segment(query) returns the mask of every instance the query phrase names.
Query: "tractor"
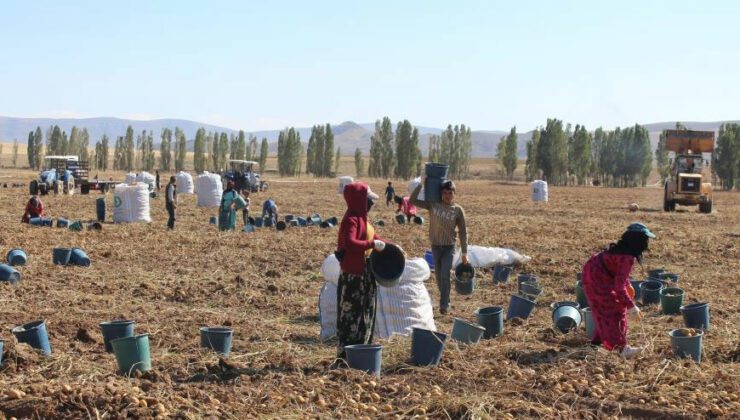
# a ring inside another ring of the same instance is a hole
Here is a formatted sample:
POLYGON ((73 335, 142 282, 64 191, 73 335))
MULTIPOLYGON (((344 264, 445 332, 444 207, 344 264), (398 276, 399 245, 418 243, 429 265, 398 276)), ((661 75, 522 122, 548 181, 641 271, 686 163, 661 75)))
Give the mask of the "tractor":
POLYGON ((236 190, 240 192, 245 189, 251 192, 265 191, 269 186, 266 181, 261 180, 260 174, 254 171, 254 167, 258 165, 259 162, 242 160, 229 160, 229 169, 223 176, 228 180, 234 181, 236 190))
POLYGON ((664 187, 664 211, 669 212, 675 211, 676 205, 698 205, 700 213, 712 213, 712 186, 709 173, 709 160, 704 159, 704 154, 713 152, 715 132, 711 131, 665 130, 665 142, 667 151, 673 153, 671 160, 671 170, 664 187))

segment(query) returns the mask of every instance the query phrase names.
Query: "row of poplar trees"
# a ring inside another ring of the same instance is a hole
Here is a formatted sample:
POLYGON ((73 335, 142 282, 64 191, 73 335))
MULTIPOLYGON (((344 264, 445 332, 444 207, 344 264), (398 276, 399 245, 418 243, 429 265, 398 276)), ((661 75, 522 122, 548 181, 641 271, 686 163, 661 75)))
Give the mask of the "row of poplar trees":
POLYGON ((194 157, 194 168, 196 172, 201 173, 205 171, 221 172, 229 169, 227 160, 256 160, 259 164, 260 168, 264 168, 267 160, 268 146, 267 139, 263 138, 258 152, 258 142, 255 136, 246 137, 245 131, 241 130, 236 134, 206 132, 205 128, 199 128, 196 133, 193 149, 194 157))
POLYGON ((46 135, 45 154, 44 151, 44 136, 40 127, 38 127, 33 131, 29 132, 27 144, 27 154, 29 167, 33 169, 40 169, 43 165, 43 156, 62 155, 74 155, 79 156, 80 160, 86 161, 90 158, 88 150, 90 138, 86 128, 79 129, 78 127, 73 126, 69 135, 58 126, 53 124, 46 131, 46 135))
POLYGON ((733 123, 730 123, 721 125, 717 138, 712 158, 712 170, 717 177, 722 188, 726 190, 730 190, 734 188, 740 191, 740 125, 733 123))

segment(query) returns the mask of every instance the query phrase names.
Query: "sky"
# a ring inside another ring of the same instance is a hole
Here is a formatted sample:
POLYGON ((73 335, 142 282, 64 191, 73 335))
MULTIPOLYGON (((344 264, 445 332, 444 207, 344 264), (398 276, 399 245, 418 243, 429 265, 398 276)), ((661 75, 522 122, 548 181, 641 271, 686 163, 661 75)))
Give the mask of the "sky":
POLYGON ((555 117, 590 129, 666 121, 713 121, 740 118, 740 2, 734 1, 463 1, 185 1, 49 1, 3 0, 0 4, 0 115, 18 117, 83 118, 101 116, 138 119, 179 118, 250 131, 348 121, 366 123, 388 116, 394 121, 409 119, 414 125, 434 127, 463 123, 477 130, 508 130, 512 125, 525 132, 555 117))

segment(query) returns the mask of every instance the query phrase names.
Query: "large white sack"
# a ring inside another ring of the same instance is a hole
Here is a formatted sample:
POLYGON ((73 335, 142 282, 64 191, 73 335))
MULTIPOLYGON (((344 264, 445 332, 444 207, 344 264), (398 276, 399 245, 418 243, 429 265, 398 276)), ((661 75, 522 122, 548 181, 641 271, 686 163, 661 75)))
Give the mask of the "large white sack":
POLYGON ((221 178, 218 174, 212 174, 208 172, 204 172, 203 174, 197 176, 195 183, 197 198, 197 206, 211 208, 219 207, 220 205, 223 189, 221 178))
MULTIPOLYGON (((421 177, 417 177, 417 178, 412 179, 408 184, 407 188, 409 196, 410 196, 418 185, 421 184, 421 177)), ((422 187, 418 196, 418 200, 424 201, 424 188, 422 187)))
POLYGON ((338 279, 341 273, 341 269, 340 264, 335 255, 333 253, 327 256, 321 266, 320 271, 322 275, 326 281, 330 282, 336 286, 338 282, 338 279))
MULTIPOLYGON (((496 265, 518 265, 528 263, 531 259, 531 257, 520 254, 510 249, 494 247, 487 247, 472 245, 468 247, 468 257, 470 264, 477 268, 491 268, 496 265)), ((457 266, 460 261, 461 250, 458 248, 455 253, 453 260, 453 267, 457 266)))
POLYGON ((125 184, 131 185, 132 184, 136 183, 136 182, 137 175, 134 173, 129 172, 131 173, 127 173, 125 177, 125 184))
POLYGON ((532 187, 532 200, 535 202, 548 202, 548 185, 546 181, 540 180, 536 180, 531 183, 532 187))
POLYGON ((349 176, 343 176, 339 178, 338 194, 342 195, 345 187, 345 186, 350 184, 354 182, 353 177, 349 176))
POLYGON ((145 171, 143 171, 137 175, 136 176, 136 182, 140 182, 148 185, 150 191, 154 190, 156 186, 156 177, 153 175, 145 171))
POLYGON ((142 183, 138 183, 133 185, 117 184, 114 190, 114 200, 113 219, 115 224, 116 223, 151 222, 150 214, 149 195, 148 185, 142 183))
POLYGON ((176 190, 178 194, 194 194, 194 184, 193 180, 192 175, 186 172, 181 171, 176 174, 176 190))
MULTIPOLYGON (((431 299, 424 283, 430 276, 430 270, 425 260, 421 258, 414 258, 406 261, 406 267, 398 285, 390 288, 384 287, 377 287, 377 301, 376 320, 374 335, 379 338, 387 338, 394 334, 409 335, 414 327, 436 330, 433 314, 431 299)), ((337 286, 327 278, 319 295, 319 311, 321 327, 320 338, 324 342, 336 334, 337 302, 337 286)), ((324 260, 330 262, 333 255, 324 260)), ((326 270, 332 275, 332 270, 326 270)))

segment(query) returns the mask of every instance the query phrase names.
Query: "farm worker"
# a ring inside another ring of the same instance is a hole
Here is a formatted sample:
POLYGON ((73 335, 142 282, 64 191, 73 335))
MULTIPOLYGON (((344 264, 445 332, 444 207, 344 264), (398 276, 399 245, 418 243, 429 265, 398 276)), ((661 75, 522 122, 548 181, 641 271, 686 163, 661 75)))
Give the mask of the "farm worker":
POLYGON ((29 223, 30 218, 40 217, 44 215, 44 205, 38 197, 34 195, 29 200, 25 208, 24 213, 22 217, 22 223, 29 223))
POLYGON ((367 219, 368 211, 379 197, 371 191, 367 184, 360 182, 355 182, 345 186, 343 193, 347 205, 347 209, 340 223, 337 246, 335 254, 340 263, 341 273, 338 280, 337 295, 337 318, 338 358, 345 358, 344 346, 356 344, 368 344, 372 342, 376 313, 376 282, 368 267, 366 259, 373 248, 381 252, 385 247, 385 241, 376 235, 374 229, 367 219))
POLYGON ((278 208, 274 200, 271 198, 263 202, 262 215, 263 220, 267 216, 272 219, 272 224, 275 225, 278 219, 278 208))
POLYGON ((160 179, 160 175, 158 170, 155 170, 155 187, 157 191, 160 191, 161 189, 160 179))
POLYGON ((250 192, 248 189, 244 189, 243 191, 242 189, 242 195, 246 204, 245 205, 242 209, 242 215, 244 226, 248 225, 249 212, 250 200, 249 195, 250 197, 250 192))
POLYGON ((227 186, 222 195, 221 203, 219 209, 219 229, 223 231, 228 230, 234 230, 236 222, 236 204, 234 201, 238 193, 234 190, 234 182, 230 180, 227 182, 227 186))
POLYGON ((398 206, 396 213, 401 213, 405 215, 407 219, 407 221, 411 221, 412 218, 416 216, 417 212, 417 208, 412 204, 410 202, 409 197, 405 197, 395 196, 394 199, 398 206))
POLYGON ((635 261, 642 265, 642 253, 648 249, 648 240, 656 237, 643 223, 632 223, 627 229, 616 244, 611 244, 609 248, 592 256, 583 267, 582 276, 582 284, 588 300, 596 327, 593 342, 602 344, 607 350, 618 350, 623 358, 630 358, 640 353, 643 349, 639 347, 632 347, 627 344, 627 321, 626 316, 628 311, 636 316, 639 321, 643 315, 629 294, 630 283, 629 276, 635 261))
POLYGON ((174 229, 176 218, 177 199, 176 184, 176 177, 171 175, 169 182, 166 187, 165 193, 166 203, 166 209, 169 215, 169 218, 167 224, 168 229, 174 229))
POLYGON ((411 194, 410 203, 418 207, 429 210, 429 236, 433 255, 436 279, 440 294, 440 313, 444 315, 448 313, 450 305, 450 275, 456 239, 456 229, 460 237, 461 257, 461 262, 466 265, 469 263, 467 253, 467 232, 464 209, 454 201, 456 190, 455 184, 450 180, 445 181, 441 187, 442 201, 437 203, 419 200, 419 196, 422 186, 426 184, 426 177, 424 177, 411 194))
POLYGON ((395 195, 395 191, 393 185, 392 187, 392 182, 389 181, 387 186, 385 190, 386 203, 386 207, 390 205, 395 195))

